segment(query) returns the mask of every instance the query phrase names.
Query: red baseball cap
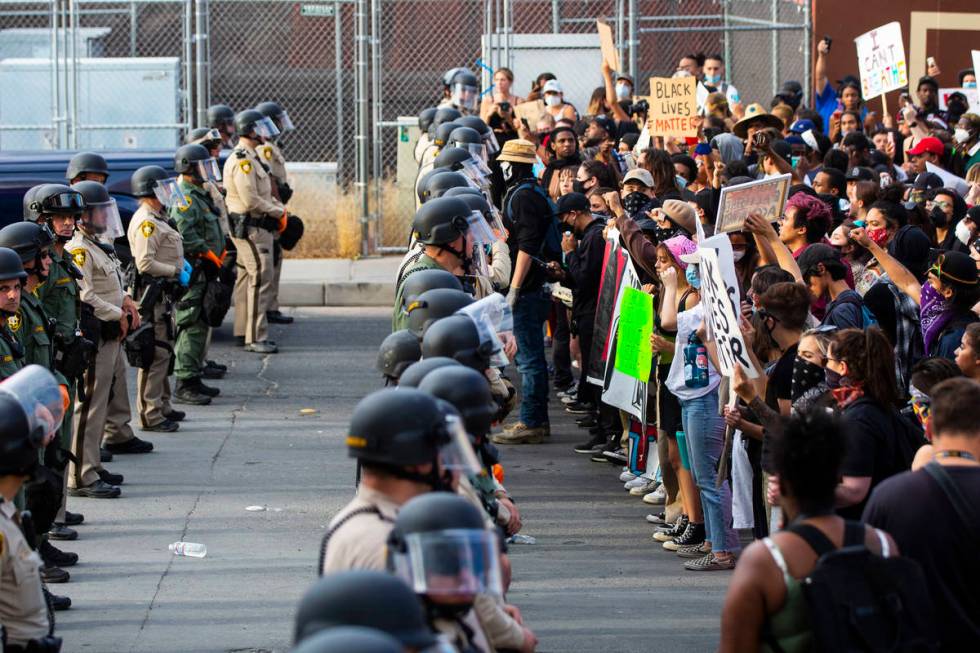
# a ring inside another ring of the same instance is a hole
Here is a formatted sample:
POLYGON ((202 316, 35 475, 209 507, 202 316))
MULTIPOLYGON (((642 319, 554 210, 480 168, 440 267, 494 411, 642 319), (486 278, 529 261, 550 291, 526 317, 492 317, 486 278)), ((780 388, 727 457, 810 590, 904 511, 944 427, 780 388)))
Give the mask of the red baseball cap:
POLYGON ((908 150, 907 154, 912 155, 920 155, 927 152, 938 156, 942 156, 944 149, 943 143, 937 138, 931 136, 923 138, 912 148, 908 150))

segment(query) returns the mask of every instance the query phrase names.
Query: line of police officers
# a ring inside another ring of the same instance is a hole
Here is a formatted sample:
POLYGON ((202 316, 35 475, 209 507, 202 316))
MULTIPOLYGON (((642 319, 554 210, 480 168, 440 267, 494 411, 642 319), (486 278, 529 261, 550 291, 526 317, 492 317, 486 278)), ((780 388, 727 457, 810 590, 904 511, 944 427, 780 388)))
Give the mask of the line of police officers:
POLYGON ((247 351, 268 354, 278 350, 268 338, 267 322, 289 324, 293 319, 279 313, 276 299, 283 247, 290 250, 302 235, 302 222, 283 208, 291 193, 276 136, 294 128, 286 112, 274 102, 235 114, 222 104, 208 111, 212 126, 191 131, 173 157, 177 179, 159 166, 142 166, 130 178, 130 191, 140 204, 124 234, 117 205, 105 185, 111 173, 103 156, 82 152, 71 159, 66 175, 69 184, 44 184, 31 188, 24 196, 24 221, 0 228, 0 625, 3 629, 3 651, 58 651, 52 610, 68 609, 71 600, 48 592, 44 584, 67 582, 78 555, 57 549, 50 540, 76 540, 83 515, 65 510, 65 497, 117 498, 124 478, 102 466, 116 455, 152 452, 153 444, 133 434, 124 358, 137 368, 137 409, 141 431, 174 432, 186 415, 171 404, 207 405, 220 392, 201 379, 223 377, 228 368, 205 358, 212 328, 219 326, 237 293, 235 331, 247 351), (45 370, 66 414, 53 440, 26 429, 32 418, 18 420, 4 412, 6 379, 15 387, 24 367, 45 370), (239 137, 220 174, 217 155, 236 131, 239 137))

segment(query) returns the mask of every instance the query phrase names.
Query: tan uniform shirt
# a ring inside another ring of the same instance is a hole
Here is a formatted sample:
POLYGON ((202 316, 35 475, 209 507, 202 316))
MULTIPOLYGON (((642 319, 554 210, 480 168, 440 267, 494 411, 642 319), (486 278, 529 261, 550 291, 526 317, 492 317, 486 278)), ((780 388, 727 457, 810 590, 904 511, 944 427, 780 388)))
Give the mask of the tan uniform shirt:
POLYGON ((277 179, 282 183, 288 183, 286 167, 286 161, 280 149, 276 143, 270 141, 260 145, 255 149, 262 161, 269 167, 271 175, 277 179))
POLYGON ((362 569, 386 571, 386 542, 398 510, 399 506, 384 494, 361 485, 358 489, 356 497, 331 520, 329 528, 333 528, 343 520, 353 511, 372 507, 377 509, 378 513, 372 512, 360 513, 343 522, 341 526, 334 531, 328 542, 323 568, 324 574, 332 572, 362 569))
POLYGON ((48 634, 49 628, 47 606, 43 595, 39 571, 42 562, 38 554, 30 548, 15 518, 16 509, 12 502, 0 499, 0 621, 6 630, 7 642, 12 645, 25 646, 29 640, 42 638, 48 634))
POLYGON ((240 141, 226 161, 223 170, 223 179, 227 193, 226 202, 229 213, 247 215, 254 218, 269 217, 280 217, 285 209, 272 195, 271 186, 272 178, 255 151, 246 147, 244 143, 240 141))
POLYGON ((141 274, 153 277, 172 278, 178 274, 181 268, 183 259, 183 242, 179 231, 168 223, 163 214, 155 212, 145 205, 141 205, 132 217, 127 232, 127 236, 137 269, 141 274))
POLYGON ((96 317, 104 321, 119 321, 123 315, 122 307, 124 295, 119 260, 101 248, 98 242, 86 235, 80 228, 67 244, 66 249, 72 257, 74 263, 84 274, 79 283, 81 301, 92 306, 96 317))

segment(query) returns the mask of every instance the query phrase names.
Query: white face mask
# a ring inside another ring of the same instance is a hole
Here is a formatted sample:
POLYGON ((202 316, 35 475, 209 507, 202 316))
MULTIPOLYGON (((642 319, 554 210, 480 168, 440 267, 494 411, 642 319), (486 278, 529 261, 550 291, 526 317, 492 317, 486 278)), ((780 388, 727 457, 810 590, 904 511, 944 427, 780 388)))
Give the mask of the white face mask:
POLYGON ((631 89, 630 86, 624 83, 616 83, 615 90, 616 96, 618 100, 624 100, 628 99, 631 93, 631 89))
POLYGON ((738 262, 744 258, 746 252, 743 250, 733 250, 733 258, 734 262, 738 262))
POLYGON ((552 107, 561 105, 562 101, 560 94, 553 93, 551 94, 546 94, 544 100, 546 105, 552 107))
POLYGON ((969 245, 968 244, 972 235, 971 231, 963 219, 956 225, 954 232, 956 238, 965 245, 969 245))
POLYGON ((509 181, 513 174, 513 169, 509 161, 501 161, 499 164, 503 177, 505 181, 509 181))
POLYGON ((956 128, 954 131, 954 140, 958 143, 964 143, 968 141, 970 135, 968 130, 960 128, 956 128))

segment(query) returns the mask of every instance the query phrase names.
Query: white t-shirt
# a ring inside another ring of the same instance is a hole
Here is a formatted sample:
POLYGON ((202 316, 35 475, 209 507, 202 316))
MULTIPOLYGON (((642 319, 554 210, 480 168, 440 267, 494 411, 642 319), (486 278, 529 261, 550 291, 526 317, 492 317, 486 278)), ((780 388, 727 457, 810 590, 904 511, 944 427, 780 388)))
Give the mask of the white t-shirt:
POLYGON ((686 386, 684 376, 684 349, 687 345, 690 334, 698 329, 704 317, 702 303, 688 310, 680 312, 677 317, 677 332, 674 357, 667 377, 666 386, 679 400, 688 400, 695 399, 710 393, 720 385, 720 376, 712 364, 709 356, 708 365, 709 381, 707 386, 702 388, 690 388, 686 386))

